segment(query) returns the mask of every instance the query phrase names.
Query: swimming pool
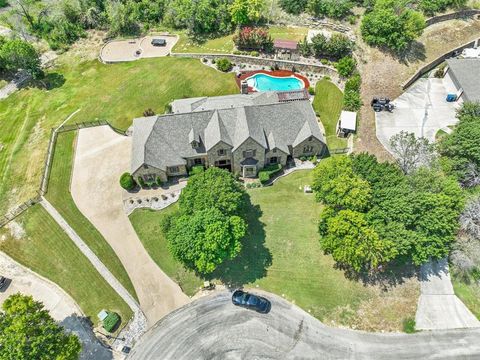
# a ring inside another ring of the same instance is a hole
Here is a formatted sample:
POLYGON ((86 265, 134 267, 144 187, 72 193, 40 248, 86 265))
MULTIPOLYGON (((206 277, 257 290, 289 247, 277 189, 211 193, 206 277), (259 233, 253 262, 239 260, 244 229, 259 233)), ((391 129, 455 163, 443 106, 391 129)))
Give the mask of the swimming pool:
POLYGON ((294 76, 284 77, 277 77, 266 74, 258 73, 246 79, 247 83, 249 87, 256 91, 281 91, 296 90, 303 89, 305 86, 304 82, 300 79, 294 76))

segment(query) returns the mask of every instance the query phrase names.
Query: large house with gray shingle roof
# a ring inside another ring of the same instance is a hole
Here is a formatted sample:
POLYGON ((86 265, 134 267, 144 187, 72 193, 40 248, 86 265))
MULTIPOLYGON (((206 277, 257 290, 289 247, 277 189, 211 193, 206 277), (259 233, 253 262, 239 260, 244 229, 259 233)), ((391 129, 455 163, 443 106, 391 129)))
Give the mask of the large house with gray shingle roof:
POLYGON ((315 113, 308 99, 308 95, 303 92, 278 93, 268 92, 248 95, 234 95, 205 98, 197 98, 177 100, 172 103, 172 114, 138 118, 133 120, 133 135, 131 173, 136 178, 141 177, 149 183, 159 179, 164 183, 168 178, 187 175, 190 168, 195 165, 212 166, 223 168, 246 177, 255 177, 260 169, 269 164, 281 164, 285 166, 289 159, 324 154, 326 147, 315 113))

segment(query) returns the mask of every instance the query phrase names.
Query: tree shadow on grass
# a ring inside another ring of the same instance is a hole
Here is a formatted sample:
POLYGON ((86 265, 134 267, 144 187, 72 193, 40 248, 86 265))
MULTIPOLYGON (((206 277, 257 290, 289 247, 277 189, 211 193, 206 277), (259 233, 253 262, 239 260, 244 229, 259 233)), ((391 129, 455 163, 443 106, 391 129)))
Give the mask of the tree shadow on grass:
POLYGON ((62 87, 66 81, 63 75, 59 73, 47 73, 43 78, 35 79, 28 81, 20 87, 31 88, 35 88, 43 90, 51 90, 62 87))
POLYGON ((346 278, 353 281, 361 282, 366 286, 379 286, 383 291, 387 291, 392 287, 403 284, 408 279, 419 276, 418 267, 410 263, 407 264, 399 261, 400 262, 392 262, 386 266, 384 265, 381 269, 374 272, 356 272, 349 267, 337 263, 334 265, 335 269, 343 270, 346 278))
POLYGON ((270 250, 265 247, 265 235, 264 224, 260 220, 262 212, 258 205, 252 205, 249 199, 245 211, 245 218, 248 224, 248 229, 247 236, 243 239, 241 252, 236 258, 226 261, 218 267, 211 275, 211 279, 218 278, 226 285, 230 287, 239 287, 253 282, 266 276, 267 269, 272 263, 272 256, 270 250))

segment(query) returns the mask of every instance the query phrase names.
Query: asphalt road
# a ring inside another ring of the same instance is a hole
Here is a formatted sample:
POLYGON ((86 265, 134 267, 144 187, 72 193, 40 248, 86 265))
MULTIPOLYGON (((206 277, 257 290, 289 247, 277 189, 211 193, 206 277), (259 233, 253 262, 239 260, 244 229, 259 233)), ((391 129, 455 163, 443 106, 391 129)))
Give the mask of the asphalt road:
POLYGON ((128 360, 172 359, 338 359, 480 359, 480 329, 437 331, 423 332, 411 335, 403 334, 375 334, 327 327, 307 313, 277 296, 272 294, 260 293, 272 300, 272 308, 269 314, 261 314, 233 306, 227 291, 199 299, 173 312, 161 320, 141 338, 129 356, 128 360))

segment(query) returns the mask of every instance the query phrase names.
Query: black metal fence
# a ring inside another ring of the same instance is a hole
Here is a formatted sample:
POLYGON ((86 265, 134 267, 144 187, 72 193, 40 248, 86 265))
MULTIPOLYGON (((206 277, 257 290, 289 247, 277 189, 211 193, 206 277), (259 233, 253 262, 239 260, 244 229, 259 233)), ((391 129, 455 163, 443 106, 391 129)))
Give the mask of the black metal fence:
POLYGON ((106 120, 98 120, 96 121, 76 123, 61 126, 57 128, 52 128, 48 145, 48 148, 43 167, 41 181, 39 189, 37 191, 38 195, 17 206, 4 215, 0 216, 0 228, 4 226, 17 217, 30 207, 40 202, 42 197, 47 193, 49 180, 58 134, 69 131, 74 131, 86 128, 100 126, 109 126, 114 131, 122 135, 126 135, 126 132, 113 126, 106 120))

